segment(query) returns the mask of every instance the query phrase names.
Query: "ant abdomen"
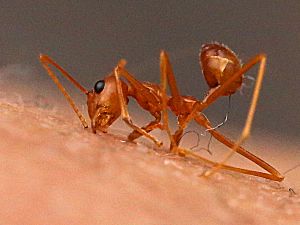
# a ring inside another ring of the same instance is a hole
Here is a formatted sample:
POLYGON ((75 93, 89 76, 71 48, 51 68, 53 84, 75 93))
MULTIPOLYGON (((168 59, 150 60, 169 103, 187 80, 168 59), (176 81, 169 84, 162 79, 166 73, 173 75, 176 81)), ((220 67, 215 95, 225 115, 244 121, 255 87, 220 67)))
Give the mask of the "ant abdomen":
MULTIPOLYGON (((222 44, 216 43, 209 43, 211 44, 206 44, 202 46, 200 56, 200 62, 202 69, 203 74, 209 87, 214 88, 224 83, 234 74, 241 69, 241 64, 238 58, 234 52, 230 49, 222 44)), ((239 89, 241 85, 243 80, 243 76, 240 76, 236 81, 232 83, 225 94, 225 96, 230 95, 234 93, 239 89)))

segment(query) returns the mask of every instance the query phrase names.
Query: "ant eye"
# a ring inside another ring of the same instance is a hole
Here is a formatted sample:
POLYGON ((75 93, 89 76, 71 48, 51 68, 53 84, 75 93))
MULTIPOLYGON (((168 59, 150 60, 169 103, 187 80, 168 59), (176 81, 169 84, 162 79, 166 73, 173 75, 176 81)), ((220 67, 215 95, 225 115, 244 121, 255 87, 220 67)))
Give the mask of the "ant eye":
POLYGON ((104 88, 105 84, 104 80, 100 80, 96 82, 94 86, 94 91, 99 94, 100 93, 101 93, 104 88))

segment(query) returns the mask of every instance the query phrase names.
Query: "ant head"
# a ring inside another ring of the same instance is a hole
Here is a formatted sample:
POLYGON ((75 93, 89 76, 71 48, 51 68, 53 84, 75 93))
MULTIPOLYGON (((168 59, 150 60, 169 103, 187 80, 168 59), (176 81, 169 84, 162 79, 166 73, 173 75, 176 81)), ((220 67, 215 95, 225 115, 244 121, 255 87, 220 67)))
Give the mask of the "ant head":
MULTIPOLYGON (((206 44, 202 46, 200 56, 200 62, 202 69, 204 75, 207 83, 210 88, 214 88, 224 83, 234 74, 241 69, 241 63, 235 53, 229 48, 222 44, 216 43, 209 43, 211 44, 206 44)), ((240 87, 242 83, 243 78, 242 76, 234 82, 233 82, 228 90, 224 95, 230 95, 236 92, 240 87)))
MULTIPOLYGON (((117 95, 117 90, 115 78, 113 75, 109 75, 104 80, 100 80, 95 83, 94 89, 88 92, 87 97, 88 112, 91 120, 91 126, 94 133, 98 130, 103 131, 101 132, 106 132, 108 127, 121 115, 121 111, 118 94, 117 95)), ((128 89, 126 84, 122 82, 122 86, 124 95, 127 99, 127 89, 128 89)))

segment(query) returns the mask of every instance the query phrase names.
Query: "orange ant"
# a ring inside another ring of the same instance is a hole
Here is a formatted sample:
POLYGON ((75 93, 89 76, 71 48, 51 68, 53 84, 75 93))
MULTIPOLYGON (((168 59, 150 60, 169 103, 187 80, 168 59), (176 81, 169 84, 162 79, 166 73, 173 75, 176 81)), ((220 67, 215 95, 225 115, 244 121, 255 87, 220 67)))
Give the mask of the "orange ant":
POLYGON ((178 154, 182 156, 191 156, 207 163, 213 166, 211 170, 207 171, 204 176, 208 177, 220 169, 225 169, 245 174, 257 176, 281 182, 284 178, 276 169, 264 161, 240 146, 249 136, 252 123, 265 69, 266 57, 263 53, 254 57, 242 66, 238 58, 234 52, 224 45, 217 43, 203 44, 200 55, 200 62, 202 66, 202 70, 207 83, 210 88, 208 95, 201 101, 191 96, 184 96, 180 95, 172 68, 166 51, 161 51, 160 58, 161 86, 147 82, 140 82, 131 74, 125 68, 126 60, 121 60, 112 73, 95 83, 93 90, 88 91, 83 87, 66 71, 49 57, 45 55, 40 54, 40 61, 50 76, 66 98, 79 118, 84 127, 88 127, 86 120, 54 73, 50 68, 50 64, 55 67, 82 92, 87 95, 88 114, 91 120, 91 128, 95 134, 97 130, 103 132, 107 132, 107 128, 120 116, 133 130, 128 136, 128 140, 132 141, 143 135, 153 141, 156 145, 160 146, 163 144, 148 132, 158 128, 167 131, 170 141, 170 151, 178 154), (242 85, 244 73, 251 69, 255 64, 259 64, 258 74, 253 96, 244 129, 239 139, 235 142, 227 138, 212 127, 208 119, 202 112, 206 108, 222 96, 229 96, 235 93, 242 85), (203 127, 216 139, 231 149, 231 150, 222 162, 218 163, 207 159, 190 150, 179 147, 180 140, 185 128, 193 120, 203 127), (142 108, 150 112, 155 119, 143 127, 139 127, 132 122, 127 109, 128 97, 133 97, 142 108), (225 164, 235 151, 256 164, 269 173, 250 170, 231 166, 225 164), (178 128, 174 134, 171 133, 168 123, 168 108, 177 116, 178 124, 178 128), (166 96, 167 83, 170 88, 171 96, 166 96), (128 82, 126 83, 119 78, 122 77, 128 82))

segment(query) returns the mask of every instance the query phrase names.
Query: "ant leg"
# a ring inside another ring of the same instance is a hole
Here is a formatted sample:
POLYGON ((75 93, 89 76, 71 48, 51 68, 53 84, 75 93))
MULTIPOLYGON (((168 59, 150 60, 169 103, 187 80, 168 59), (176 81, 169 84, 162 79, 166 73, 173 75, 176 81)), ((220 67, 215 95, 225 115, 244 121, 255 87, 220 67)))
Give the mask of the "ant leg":
MULTIPOLYGON (((258 74, 258 82, 260 79, 260 85, 264 72, 266 56, 262 54, 255 57, 242 67, 240 71, 235 74, 221 86, 213 91, 203 102, 198 102, 194 105, 191 113, 187 116, 181 118, 179 127, 175 134, 180 137, 184 129, 191 119, 195 119, 197 118, 196 122, 205 127, 215 138, 229 147, 233 149, 237 147, 236 151, 240 154, 252 161, 263 168, 271 174, 234 167, 228 166, 223 163, 220 168, 234 171, 246 174, 251 175, 262 177, 273 180, 280 181, 284 178, 277 170, 256 156, 247 151, 240 146, 241 143, 237 142, 236 144, 217 132, 217 131, 210 126, 210 124, 204 123, 205 119, 204 117, 199 120, 196 115, 200 112, 206 108, 226 92, 227 89, 230 85, 233 82, 241 76, 256 64, 261 62, 258 74)), ((176 147, 178 153, 182 155, 189 155, 210 164, 214 166, 221 165, 217 163, 204 158, 193 152, 189 150, 177 147, 178 143, 171 134, 168 124, 167 103, 166 91, 167 83, 167 68, 168 62, 166 54, 163 51, 161 54, 161 79, 163 102, 163 117, 164 127, 167 131, 172 145, 176 147)), ((174 83, 169 86, 176 87, 176 83, 174 83)), ((260 87, 255 89, 260 90, 260 87)), ((255 95, 258 97, 258 94, 255 95)))
POLYGON ((174 74, 167 54, 165 51, 161 51, 160 58, 161 85, 162 97, 162 106, 163 126, 164 130, 166 130, 169 137, 170 143, 170 150, 176 153, 178 153, 178 149, 177 148, 179 141, 181 138, 183 133, 183 129, 185 129, 181 126, 181 122, 180 110, 183 104, 182 98, 177 87, 177 86, 174 74), (170 89, 172 97, 172 106, 175 111, 179 114, 178 118, 179 122, 178 121, 179 127, 177 131, 176 131, 174 135, 172 135, 169 125, 168 113, 167 109, 168 105, 168 98, 166 92, 167 86, 167 82, 168 82, 170 89))
POLYGON ((173 137, 175 144, 176 145, 171 145, 171 149, 174 148, 176 149, 179 145, 182 138, 184 134, 184 129, 187 127, 184 125, 183 124, 184 119, 185 121, 186 115, 179 115, 177 119, 178 120, 177 124, 178 122, 178 128, 174 134, 173 133, 173 137))
MULTIPOLYGON (((212 128, 210 123, 206 117, 200 114, 201 115, 198 114, 194 119, 197 123, 205 128, 210 132, 213 137, 231 149, 232 149, 236 148, 236 152, 253 162, 271 174, 267 174, 267 178, 264 174, 262 177, 278 181, 282 181, 284 178, 276 169, 263 160, 248 151, 239 145, 238 145, 214 129, 210 129, 212 128)), ((226 167, 223 162, 221 165, 220 163, 215 163, 214 167, 220 166, 219 170, 220 169, 226 169, 227 165, 226 167)), ((242 172, 242 173, 258 176, 254 174, 253 174, 252 171, 249 173, 242 172)), ((259 172, 260 176, 263 174, 259 172)), ((205 173, 204 176, 208 176, 205 173)), ((239 172, 241 171, 236 171, 239 172)))
POLYGON ((61 67, 49 57, 45 55, 40 54, 40 61, 47 72, 59 89, 63 94, 77 115, 81 122, 84 128, 88 128, 87 122, 82 113, 81 113, 71 97, 60 82, 57 77, 54 73, 50 68, 49 65, 53 65, 55 67, 70 81, 79 89, 84 93, 88 95, 88 91, 84 88, 69 74, 61 67))
MULTIPOLYGON (((236 172, 240 173, 254 176, 261 177, 272 180, 277 181, 282 181, 284 178, 273 168, 278 174, 274 173, 269 174, 267 173, 256 171, 231 166, 223 164, 222 167, 222 169, 226 169, 227 170, 236 172)), ((178 148, 177 147, 178 151, 179 154, 192 157, 198 160, 210 165, 215 166, 219 165, 218 163, 205 158, 190 150, 179 147, 178 148)))
MULTIPOLYGON (((133 123, 129 115, 127 105, 125 102, 121 84, 120 79, 120 70, 124 67, 126 62, 123 60, 121 60, 116 68, 115 67, 114 73, 116 81, 117 86, 117 90, 119 97, 122 118, 125 123, 133 129, 140 133, 154 142, 157 146, 161 146, 162 144, 162 142, 158 141, 155 137, 147 133, 146 131, 139 127, 134 124, 133 123)), ((143 88, 142 84, 140 84, 143 88)))
MULTIPOLYGON (((158 112, 155 116, 155 120, 150 122, 150 123, 143 127, 141 128, 144 130, 148 133, 155 129, 160 128, 158 129, 162 129, 162 125, 160 124, 161 118, 161 114, 159 113, 158 112)), ((132 141, 140 137, 141 135, 142 137, 142 134, 135 130, 130 134, 128 136, 128 140, 131 141, 132 141)))
MULTIPOLYGON (((259 54, 251 59, 245 64, 242 67, 239 71, 238 71, 224 83, 216 88, 201 102, 200 101, 195 103, 191 112, 186 118, 183 122, 183 126, 185 126, 193 119, 195 114, 199 112, 201 112, 214 102, 220 97, 224 95, 229 87, 234 82, 238 79, 255 65, 260 62, 260 66, 258 74, 258 76, 261 72, 262 74, 261 80, 263 77, 264 71, 266 58, 265 54, 259 54)), ((257 85, 259 82, 259 80, 257 80, 257 85)))
POLYGON ((266 56, 262 55, 261 56, 257 58, 257 62, 260 62, 257 78, 251 102, 246 121, 245 125, 243 129, 242 133, 236 142, 231 150, 220 163, 219 165, 215 166, 209 171, 205 174, 205 176, 209 176, 216 172, 216 171, 222 167, 222 165, 226 163, 234 154, 237 150, 240 145, 249 137, 255 112, 258 100, 259 95, 261 88, 264 75, 265 68, 266 62, 266 56))

